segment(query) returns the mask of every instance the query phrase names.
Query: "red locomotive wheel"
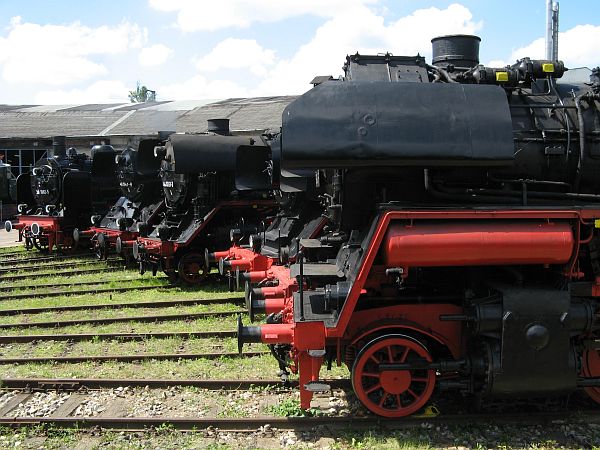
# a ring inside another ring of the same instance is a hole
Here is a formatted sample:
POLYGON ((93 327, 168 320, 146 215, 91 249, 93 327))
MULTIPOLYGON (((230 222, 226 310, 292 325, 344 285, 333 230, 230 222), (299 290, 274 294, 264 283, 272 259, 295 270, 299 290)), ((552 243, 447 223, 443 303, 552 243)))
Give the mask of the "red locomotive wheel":
POLYGON ((406 336, 400 335, 386 335, 373 340, 360 351, 354 363, 352 370, 352 385, 357 396, 364 406, 375 414, 386 417, 395 418, 407 416, 416 412, 426 404, 430 397, 435 386, 435 371, 422 369, 408 370, 380 370, 380 364, 401 363, 409 363, 415 360, 425 360, 431 362, 431 357, 426 348, 416 341, 406 336))
MULTIPOLYGON (((600 351, 596 350, 589 350, 584 352, 582 358, 582 374, 584 378, 593 378, 600 377, 600 351)), ((585 391, 591 399, 600 404, 600 387, 588 387, 584 389, 585 391)))
POLYGON ((185 282, 189 284, 198 284, 205 278, 208 273, 208 271, 204 262, 204 254, 193 252, 192 253, 188 253, 181 257, 178 266, 178 273, 180 278, 185 282))

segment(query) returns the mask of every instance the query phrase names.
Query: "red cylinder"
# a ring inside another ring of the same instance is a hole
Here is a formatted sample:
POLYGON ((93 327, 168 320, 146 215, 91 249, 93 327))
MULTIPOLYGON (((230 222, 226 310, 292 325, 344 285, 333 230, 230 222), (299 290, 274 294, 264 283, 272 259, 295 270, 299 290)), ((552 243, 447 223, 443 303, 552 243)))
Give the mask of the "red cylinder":
POLYGON ((474 221, 470 223, 419 223, 412 225, 393 224, 388 229, 383 245, 384 262, 387 267, 417 267, 534 264, 564 264, 570 260, 574 247, 574 238, 571 226, 567 223, 498 222, 474 221))

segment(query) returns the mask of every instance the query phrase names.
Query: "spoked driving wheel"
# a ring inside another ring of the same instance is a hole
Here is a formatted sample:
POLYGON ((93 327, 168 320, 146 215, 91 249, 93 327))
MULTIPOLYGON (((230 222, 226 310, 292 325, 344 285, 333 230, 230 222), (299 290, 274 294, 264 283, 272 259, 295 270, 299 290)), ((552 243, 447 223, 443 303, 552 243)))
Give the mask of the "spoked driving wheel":
MULTIPOLYGON (((600 377, 600 351, 595 349, 584 351, 582 356, 581 375, 585 378, 595 378, 600 377)), ((585 391, 591 399, 600 404, 600 387, 585 387, 585 391)))
POLYGON ((197 284, 203 280, 208 274, 208 270, 206 267, 203 254, 196 252, 192 252, 184 255, 180 258, 178 265, 178 274, 181 280, 189 284, 197 284))
POLYGON ((44 236, 38 236, 40 235, 36 236, 32 236, 32 240, 33 246, 37 249, 42 252, 48 252, 49 249, 48 238, 44 236))
POLYGON ((435 371, 423 369, 395 369, 388 364, 409 364, 416 361, 432 361, 430 354, 425 347, 412 338, 402 335, 386 335, 375 339, 362 348, 353 364, 352 373, 352 385, 357 396, 364 406, 377 415, 394 418, 407 416, 416 412, 426 404, 430 397, 435 386, 435 371))

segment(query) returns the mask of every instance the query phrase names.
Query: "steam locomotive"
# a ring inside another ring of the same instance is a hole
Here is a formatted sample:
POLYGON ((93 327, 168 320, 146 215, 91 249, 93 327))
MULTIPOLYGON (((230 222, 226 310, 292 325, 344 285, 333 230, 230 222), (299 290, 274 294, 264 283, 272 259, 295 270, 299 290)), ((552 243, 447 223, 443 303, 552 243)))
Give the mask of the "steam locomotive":
POLYGON ((419 411, 435 393, 454 391, 484 399, 495 397, 541 397, 566 394, 581 387, 600 404, 600 176, 600 69, 593 70, 589 80, 561 82, 566 69, 561 61, 522 59, 508 67, 494 68, 478 64, 479 37, 458 35, 434 38, 432 65, 419 56, 355 55, 347 57, 344 76, 338 80, 319 78, 315 87, 291 103, 284 111, 281 132, 272 142, 273 154, 280 152, 280 173, 302 185, 294 195, 321 205, 320 213, 299 217, 303 208, 290 203, 264 231, 254 234, 249 246, 232 245, 228 250, 206 252, 206 261, 219 261, 219 268, 245 287, 250 316, 267 313, 266 323, 257 327, 238 324, 239 347, 248 342, 268 343, 285 378, 291 372, 299 374, 301 407, 309 408, 313 393, 329 388, 319 377, 322 364, 347 364, 356 396, 372 414, 399 418, 419 411))
POLYGON ((66 149, 65 136, 55 136, 53 140, 53 154, 39 159, 29 173, 21 174, 17 179, 17 197, 18 223, 5 222, 5 231, 18 230, 19 240, 23 240, 27 249, 37 248, 38 250, 51 251, 55 247, 65 250, 73 248, 75 243, 72 237, 73 229, 86 227, 92 214, 106 214, 118 190, 113 166, 116 153, 111 145, 97 145, 91 148, 91 157, 72 148, 66 149))
POLYGON ((134 242, 140 234, 147 235, 160 220, 160 215, 164 209, 164 202, 162 198, 162 189, 159 177, 160 161, 154 157, 154 148, 163 142, 160 139, 141 139, 137 149, 129 147, 115 157, 116 174, 121 192, 121 196, 104 217, 97 215, 91 216, 92 227, 82 232, 76 228, 73 232, 73 239, 77 242, 82 238, 90 238, 91 246, 99 259, 106 259, 110 251, 114 251, 128 259, 134 242))
POLYGON ((205 262, 204 248, 221 248, 231 241, 240 242, 247 240, 250 231, 255 231, 260 221, 271 214, 275 204, 270 192, 271 178, 267 164, 270 160, 270 149, 262 136, 232 135, 229 130, 229 119, 215 119, 209 121, 207 134, 172 134, 164 146, 156 146, 155 154, 160 160, 161 167, 160 172, 166 209, 162 220, 148 236, 139 236, 133 246, 134 256, 139 262, 142 275, 149 267, 154 275, 160 269, 174 281, 179 279, 189 284, 198 284, 209 271, 205 262))

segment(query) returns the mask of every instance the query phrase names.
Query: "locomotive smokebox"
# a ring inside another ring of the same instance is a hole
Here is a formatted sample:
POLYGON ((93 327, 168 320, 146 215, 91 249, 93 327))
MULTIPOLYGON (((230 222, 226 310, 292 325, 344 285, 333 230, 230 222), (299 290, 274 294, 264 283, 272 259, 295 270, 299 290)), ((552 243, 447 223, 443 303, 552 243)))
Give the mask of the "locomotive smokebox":
POLYGON ((479 47, 481 39, 477 36, 471 35, 448 35, 444 36, 436 37, 431 40, 432 44, 432 59, 433 65, 446 68, 450 64, 455 67, 466 68, 471 68, 479 64, 479 47))
POLYGON ((222 119, 207 119, 207 128, 208 132, 209 132, 221 135, 230 135, 230 128, 229 124, 230 120, 221 118, 222 119))
POLYGON ((66 155, 66 137, 64 136, 54 136, 52 140, 52 146, 53 156, 58 157, 65 157, 66 155))

